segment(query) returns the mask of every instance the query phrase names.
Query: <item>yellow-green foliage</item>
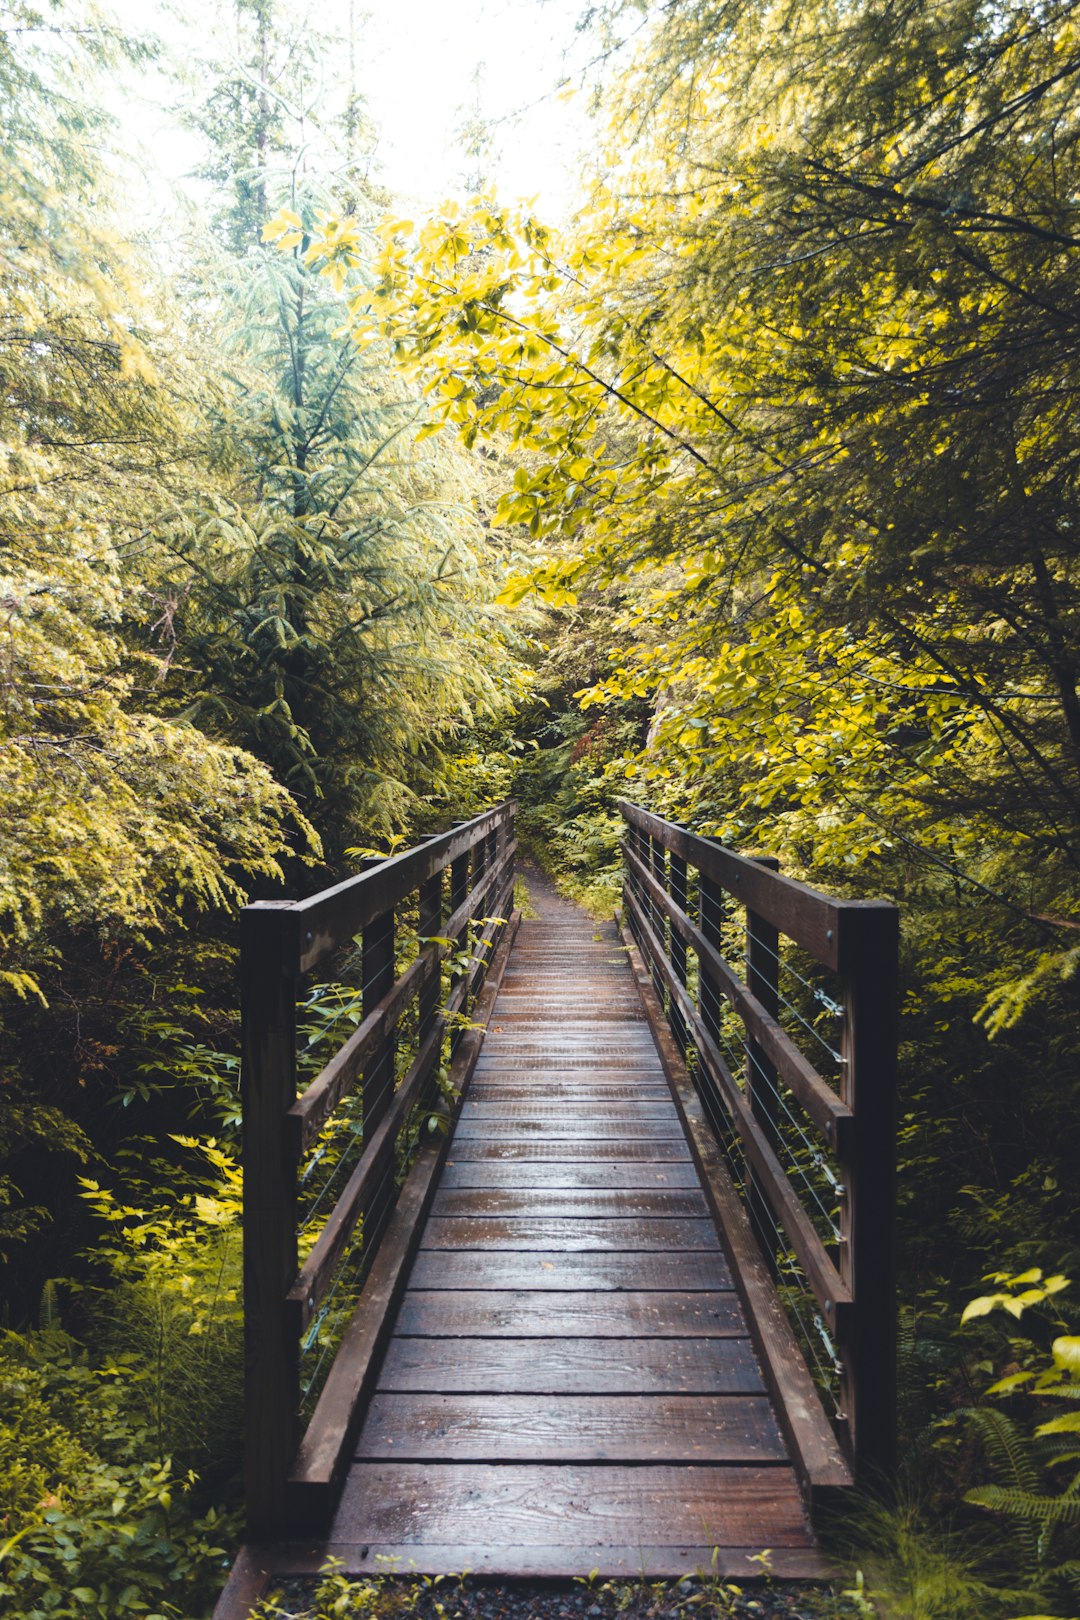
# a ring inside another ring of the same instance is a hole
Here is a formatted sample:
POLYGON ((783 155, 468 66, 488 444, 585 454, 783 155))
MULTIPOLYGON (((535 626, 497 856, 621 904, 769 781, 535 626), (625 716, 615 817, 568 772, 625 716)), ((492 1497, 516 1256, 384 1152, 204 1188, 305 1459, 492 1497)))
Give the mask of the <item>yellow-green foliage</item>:
MULTIPOLYGON (((611 672, 591 689, 591 702, 653 701, 650 746, 629 770, 633 791, 717 834, 768 845, 798 868, 823 873, 902 872, 1022 925, 1009 960, 982 977, 982 1015, 991 1034, 1010 1027, 1074 970, 1080 713, 1074 514, 1075 418, 1062 404, 1076 383, 1059 322, 1074 320, 1076 271, 1069 203, 1078 159, 1075 142, 1045 144, 1047 127, 1075 127, 1076 76, 1059 70, 1075 41, 1071 5, 1014 8, 1006 22, 965 0, 902 9, 719 3, 663 9, 611 95, 606 165, 571 228, 561 233, 486 194, 421 222, 388 221, 377 289, 353 298, 358 342, 389 333, 465 443, 510 438, 521 458, 496 517, 549 543, 550 562, 507 586, 508 603, 536 591, 553 606, 571 603, 587 584, 626 591, 611 672)), ((338 220, 308 251, 331 271, 350 253, 350 235, 338 220)))

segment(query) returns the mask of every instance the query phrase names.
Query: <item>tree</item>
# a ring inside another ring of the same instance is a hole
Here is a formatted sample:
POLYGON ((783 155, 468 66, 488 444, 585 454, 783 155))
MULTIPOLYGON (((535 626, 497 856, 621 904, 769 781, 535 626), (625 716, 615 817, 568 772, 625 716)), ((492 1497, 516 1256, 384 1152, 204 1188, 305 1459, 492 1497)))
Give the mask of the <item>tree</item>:
MULTIPOLYGON (((409 232, 389 229, 376 298, 356 301, 360 328, 380 324, 422 371, 444 417, 469 440, 507 431, 526 455, 499 513, 565 548, 534 582, 555 602, 585 579, 638 578, 641 605, 626 621, 624 656, 596 698, 653 692, 661 703, 644 774, 678 781, 717 830, 763 837, 815 868, 904 850, 1024 924, 1016 940, 1038 981, 1073 968, 1080 784, 1073 376, 1076 255, 1069 201, 1075 159, 1074 7, 1014 8, 1005 18, 959 1, 954 6, 832 10, 683 5, 666 10, 616 99, 610 175, 566 241, 487 199, 409 232), (717 802, 715 771, 734 768, 717 802)), ((1023 1002, 1023 993, 992 1004, 1007 1021, 1023 1002)))
POLYGON ((198 382, 185 360, 181 332, 152 306, 153 269, 116 244, 109 231, 109 185, 100 160, 110 129, 93 98, 95 65, 107 69, 119 47, 115 31, 57 7, 47 19, 27 10, 10 11, 0 45, 0 125, 9 161, 0 195, 0 670, 0 810, 5 825, 0 870, 4 1060, 0 1239, 24 1243, 46 1217, 27 1180, 47 1152, 91 1153, 83 1127, 100 1128, 101 1052, 118 1053, 115 1025, 103 1036, 98 1016, 143 989, 140 968, 148 943, 243 901, 253 880, 280 881, 283 857, 318 844, 285 788, 252 756, 163 711, 160 694, 168 663, 151 629, 167 610, 142 567, 148 529, 208 474, 196 405, 198 382))

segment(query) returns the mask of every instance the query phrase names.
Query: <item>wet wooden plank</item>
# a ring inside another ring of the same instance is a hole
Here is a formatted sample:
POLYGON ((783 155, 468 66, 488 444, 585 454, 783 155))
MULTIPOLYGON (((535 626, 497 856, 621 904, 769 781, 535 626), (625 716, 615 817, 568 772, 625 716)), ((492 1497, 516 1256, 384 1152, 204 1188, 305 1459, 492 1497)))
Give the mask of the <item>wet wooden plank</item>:
POLYGON ((489 1160, 511 1163, 524 1162, 580 1162, 600 1164, 631 1163, 690 1162, 691 1156, 685 1137, 672 1137, 640 1142, 599 1138, 547 1139, 513 1138, 498 1140, 482 1137, 459 1139, 455 1136, 450 1150, 454 1162, 471 1162, 489 1160))
POLYGON ((710 1211, 700 1190, 643 1189, 626 1191, 609 1189, 580 1190, 566 1189, 538 1189, 525 1187, 498 1189, 440 1189, 433 1203, 432 1216, 451 1218, 480 1218, 484 1217, 585 1219, 624 1217, 671 1217, 708 1218, 710 1211))
POLYGON ((374 1396, 357 1442, 356 1457, 361 1460, 515 1462, 720 1462, 759 1463, 783 1462, 787 1455, 766 1396, 552 1396, 539 1403, 533 1396, 385 1393, 374 1396))
MULTIPOLYGON (((685 1144, 684 1134, 676 1116, 672 1115, 660 1120, 639 1120, 635 1118, 614 1122, 595 1119, 570 1119, 546 1116, 534 1111, 527 1117, 523 1115, 510 1119, 473 1117, 462 1121, 454 1131, 454 1145, 475 1139, 493 1143, 518 1140, 542 1140, 551 1144, 562 1141, 585 1140, 595 1143, 655 1143, 665 1140, 673 1140, 685 1144)), ((593 1148, 594 1156, 604 1157, 603 1146, 593 1148)))
POLYGON ((608 1542, 629 1550, 641 1544, 703 1544, 711 1547, 804 1548, 811 1544, 793 1474, 783 1467, 433 1464, 360 1463, 352 1467, 330 1537, 332 1541, 420 1544, 430 1542, 494 1546, 501 1542, 552 1545, 565 1549, 608 1542))
POLYGON ((734 1286, 725 1259, 719 1252, 628 1253, 534 1252, 521 1251, 460 1253, 432 1250, 418 1253, 409 1279, 413 1289, 586 1291, 605 1292, 615 1290, 697 1292, 723 1291, 734 1286))
POLYGON ((521 1338, 462 1338, 449 1347, 442 1339, 398 1337, 392 1340, 377 1384, 381 1390, 526 1394, 531 1396, 616 1393, 628 1397, 641 1394, 755 1394, 765 1389, 751 1344, 747 1338, 625 1339, 529 1337, 521 1338))
POLYGON ((512 1046, 496 1060, 490 1055, 476 1066, 478 1078, 483 1081, 494 1079, 516 1084, 531 1079, 605 1084, 656 1078, 655 1056, 646 1052, 640 1055, 621 1054, 601 1066, 582 1053, 576 1056, 564 1055, 557 1062, 545 1054, 527 1057, 517 1055, 512 1046))
POLYGON ((475 1250, 490 1249, 616 1250, 620 1251, 719 1249, 715 1227, 710 1219, 657 1218, 644 1220, 630 1218, 554 1219, 532 1218, 453 1218, 431 1217, 425 1228, 420 1247, 427 1249, 475 1250))
POLYGON ((576 1162, 505 1162, 494 1160, 454 1160, 446 1163, 440 1185, 445 1189, 511 1189, 519 1187, 578 1190, 611 1188, 625 1190, 667 1188, 693 1190, 699 1187, 697 1173, 692 1164, 685 1162, 670 1163, 647 1161, 635 1163, 595 1164, 576 1162))
MULTIPOLYGON (((403 1299, 396 1325, 396 1334, 442 1338, 556 1336, 587 1338, 664 1338, 744 1336, 748 1328, 733 1293, 634 1291, 597 1292, 508 1290, 447 1291, 410 1289, 403 1299)), ((456 1345, 445 1349, 447 1360, 457 1353, 456 1345)))
POLYGON ((620 1130, 625 1125, 639 1122, 662 1121, 673 1127, 679 1123, 670 1099, 645 1099, 609 1102, 593 1097, 548 1099, 536 1091, 526 1096, 491 1100, 471 1098, 461 1112, 461 1128, 477 1123, 525 1120, 571 1125, 578 1122, 602 1124, 620 1130))
POLYGON ((474 1086, 470 1092, 470 1100, 479 1104, 505 1103, 512 1104, 533 1098, 543 1103, 564 1102, 571 1104, 587 1102, 605 1105, 610 1102, 670 1102, 668 1088, 654 1077, 644 1075, 637 1083, 628 1083, 621 1074, 610 1079, 539 1081, 522 1077, 515 1082, 506 1080, 490 1081, 474 1086))

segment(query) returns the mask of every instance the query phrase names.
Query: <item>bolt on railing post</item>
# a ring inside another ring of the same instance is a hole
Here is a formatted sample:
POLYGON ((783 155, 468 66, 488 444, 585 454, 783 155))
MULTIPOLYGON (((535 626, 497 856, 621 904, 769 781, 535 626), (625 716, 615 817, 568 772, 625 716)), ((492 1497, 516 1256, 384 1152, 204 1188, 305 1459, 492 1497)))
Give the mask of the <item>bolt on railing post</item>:
MULTIPOLYGON (((746 911, 746 940, 747 986, 773 1020, 779 1013, 779 930, 748 907, 746 911)), ((777 1125, 778 1117, 777 1072, 756 1040, 747 1031, 746 1089, 752 1111, 770 1145, 775 1147, 778 1139, 777 1125)), ((758 1176, 751 1170, 747 1190, 748 1212, 759 1246, 774 1272, 778 1256, 779 1237, 776 1217, 758 1176)), ((771 871, 779 871, 779 861, 774 857, 756 857, 756 863, 771 871)))
POLYGON ((841 1167, 846 1192, 841 1204, 840 1272, 853 1294, 851 1336, 839 1346, 844 1373, 842 1394, 851 1437, 857 1478, 868 1486, 892 1476, 896 1465, 896 1318, 895 1271, 896 1093, 899 921, 895 906, 873 902, 851 907, 843 916, 840 961, 844 990, 841 1096, 854 1112, 854 1148, 850 1161, 841 1167))
POLYGON ((242 1047, 244 1314, 245 1366, 245 1472, 247 1532, 254 1539, 273 1537, 285 1528, 287 1478, 297 1449, 299 1424, 299 1341, 286 1316, 285 1301, 297 1273, 296 1165, 285 1153, 284 1118, 296 1099, 296 1013, 299 955, 296 917, 287 902, 265 902, 245 907, 240 915, 240 960, 242 1047))

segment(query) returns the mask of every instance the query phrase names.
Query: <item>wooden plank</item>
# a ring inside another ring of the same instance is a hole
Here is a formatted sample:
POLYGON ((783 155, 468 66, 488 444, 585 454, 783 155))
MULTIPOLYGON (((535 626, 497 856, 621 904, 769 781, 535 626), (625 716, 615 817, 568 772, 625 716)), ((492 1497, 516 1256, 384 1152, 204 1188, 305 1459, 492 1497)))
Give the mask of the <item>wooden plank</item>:
MULTIPOLYGON (((503 1141, 543 1139, 553 1143, 565 1140, 585 1140, 612 1143, 657 1143, 665 1139, 680 1140, 682 1135, 677 1119, 670 1118, 653 1121, 607 1122, 600 1120, 561 1120, 535 1115, 507 1120, 467 1120, 461 1123, 455 1132, 455 1143, 476 1139, 491 1143, 503 1141)), ((597 1156, 604 1157, 604 1148, 600 1147, 597 1156)))
POLYGON ((651 1162, 603 1164, 579 1162, 552 1163, 539 1161, 460 1160, 456 1157, 447 1161, 440 1183, 442 1189, 512 1189, 523 1186, 535 1189, 557 1189, 582 1190, 608 1188, 629 1190, 666 1187, 692 1190, 700 1187, 696 1170, 689 1160, 672 1163, 651 1162))
POLYGON ((456 1219, 435 1217, 428 1220, 421 1244, 425 1249, 485 1250, 489 1249, 616 1250, 699 1250, 720 1247, 711 1219, 658 1218, 643 1220, 628 1218, 557 1219, 499 1218, 456 1219))
POLYGON ((386 1574, 455 1575, 465 1570, 476 1576, 583 1580, 621 1578, 636 1583, 642 1579, 679 1578, 697 1573, 704 1579, 728 1581, 752 1588, 764 1579, 811 1581, 835 1580, 844 1573, 811 1544, 798 1548, 770 1548, 767 1577, 763 1574, 760 1545, 718 1548, 702 1541, 661 1546, 640 1542, 630 1549, 604 1543, 566 1545, 559 1543, 521 1545, 488 1541, 408 1544, 370 1541, 333 1542, 315 1547, 303 1544, 276 1549, 275 1579, 292 1574, 315 1576, 329 1560, 346 1575, 386 1574))
POLYGON ((492 1121, 511 1122, 519 1119, 595 1123, 618 1127, 633 1121, 671 1122, 675 1117, 669 1097, 656 1101, 637 1100, 609 1102, 592 1099, 562 1099, 549 1101, 534 1094, 520 1099, 490 1102, 471 1099, 462 1116, 462 1123, 492 1121))
POLYGON ((678 1108, 684 1119, 702 1183, 713 1206, 733 1276, 792 1457, 812 1508, 832 1506, 854 1484, 851 1470, 823 1410, 821 1400, 755 1240, 743 1206, 723 1163, 722 1157, 672 1035, 668 1029, 636 947, 629 948, 630 962, 678 1108))
POLYGON ((461 1336, 513 1338, 560 1335, 583 1338, 638 1337, 664 1338, 745 1336, 747 1327, 733 1293, 673 1292, 546 1293, 524 1290, 429 1291, 410 1288, 404 1296, 394 1332, 401 1335, 448 1338, 461 1336))
POLYGON ((605 1254, 550 1251, 512 1251, 500 1253, 458 1253, 434 1250, 418 1253, 410 1275, 410 1286, 416 1289, 431 1289, 585 1291, 635 1290, 712 1291, 730 1289, 733 1283, 721 1252, 640 1252, 605 1254))
POLYGON ((655 1545, 701 1542, 709 1546, 808 1547, 810 1539, 794 1477, 789 1469, 773 1467, 579 1466, 364 1463, 351 1469, 331 1534, 331 1541, 404 1543, 556 1543, 566 1548, 610 1541, 628 1549, 646 1541, 655 1545))
POLYGON ((549 1079, 522 1075, 511 1078, 486 1078, 470 1087, 470 1099, 477 1103, 514 1103, 529 1098, 536 1098, 543 1102, 564 1100, 568 1103, 594 1101, 603 1104, 610 1102, 668 1102, 668 1090, 660 1075, 643 1075, 636 1079, 628 1079, 617 1073, 603 1076, 549 1079))
POLYGON ((358 1460, 516 1462, 617 1462, 772 1463, 786 1460, 786 1451, 766 1396, 552 1396, 539 1402, 533 1396, 490 1394, 415 1394, 379 1392, 373 1398, 355 1448, 358 1460))
POLYGON ((450 1346, 442 1339, 397 1336, 391 1340, 377 1383, 381 1390, 520 1393, 536 1397, 563 1394, 755 1394, 764 1390, 761 1372, 749 1340, 745 1337, 657 1338, 554 1338, 541 1335, 523 1337, 460 1338, 450 1346))
POLYGON ((514 1137, 495 1139, 485 1135, 472 1138, 454 1138, 452 1149, 455 1162, 496 1161, 510 1163, 524 1162, 593 1163, 600 1164, 682 1162, 691 1157, 683 1135, 629 1142, 622 1139, 583 1137, 556 1139, 549 1134, 544 1138, 514 1137))
POLYGON ((509 1189, 441 1189, 433 1207, 432 1215, 449 1218, 476 1218, 499 1217, 519 1219, 581 1219, 627 1217, 677 1217, 708 1218, 709 1210, 701 1190, 584 1190, 519 1188, 509 1189))

